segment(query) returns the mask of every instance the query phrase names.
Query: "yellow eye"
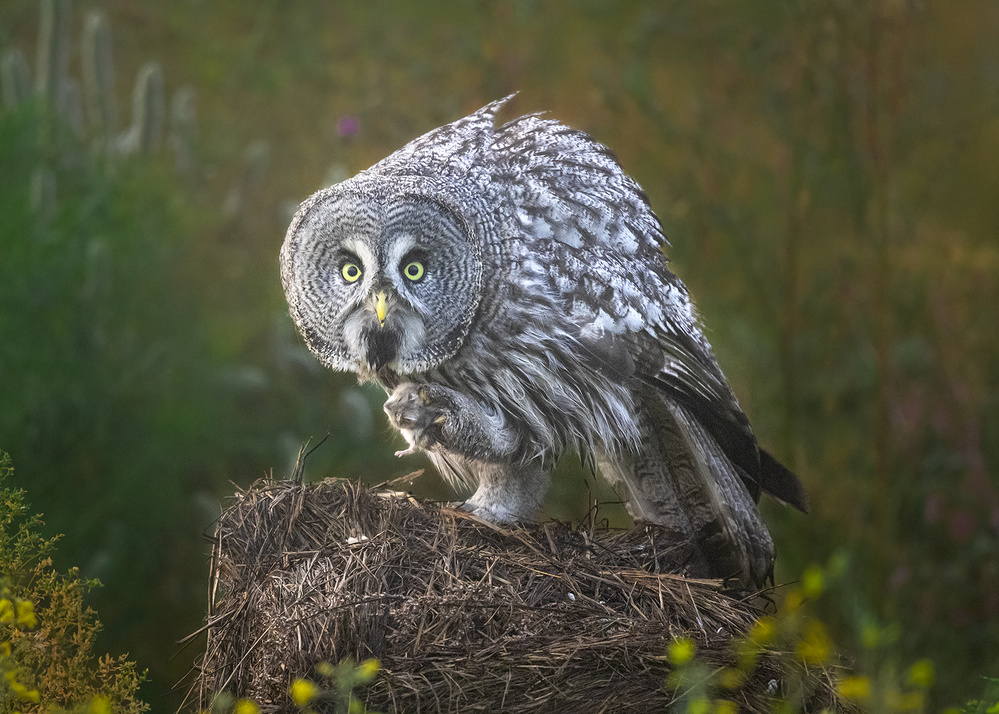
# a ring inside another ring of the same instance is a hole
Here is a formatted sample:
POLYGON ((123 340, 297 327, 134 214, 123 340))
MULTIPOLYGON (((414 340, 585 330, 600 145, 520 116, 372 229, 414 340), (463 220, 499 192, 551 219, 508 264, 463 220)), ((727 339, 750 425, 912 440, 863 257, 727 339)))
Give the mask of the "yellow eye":
POLYGON ((403 270, 403 274, 412 281, 416 282, 423 278, 425 271, 423 264, 417 261, 413 261, 406 265, 403 270))
POLYGON ((348 262, 343 265, 341 272, 344 279, 348 282, 355 282, 361 277, 362 271, 360 267, 356 263, 348 262))

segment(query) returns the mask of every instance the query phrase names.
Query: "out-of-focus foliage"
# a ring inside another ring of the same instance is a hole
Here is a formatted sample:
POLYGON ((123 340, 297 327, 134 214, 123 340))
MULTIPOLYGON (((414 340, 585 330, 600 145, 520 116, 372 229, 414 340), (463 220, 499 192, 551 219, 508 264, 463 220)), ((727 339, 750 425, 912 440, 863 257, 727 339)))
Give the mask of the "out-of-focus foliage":
MULTIPOLYGON (((815 685, 821 680, 802 677, 798 670, 816 669, 830 674, 838 697, 867 711, 885 714, 908 712, 916 714, 930 710, 930 696, 937 684, 936 667, 930 658, 922 658, 910 663, 901 660, 895 646, 901 633, 897 624, 882 627, 873 622, 865 623, 861 650, 856 658, 846 662, 839 656, 826 624, 816 614, 818 601, 823 598, 843 598, 842 591, 852 589, 849 566, 851 558, 844 550, 834 554, 825 568, 812 564, 806 568, 799 583, 789 587, 774 614, 762 616, 747 633, 733 639, 730 664, 723 666, 711 665, 698 657, 696 643, 688 638, 674 639, 667 648, 667 657, 673 666, 668 683, 675 696, 675 709, 690 714, 697 712, 736 712, 739 691, 754 677, 760 677, 759 667, 771 658, 785 656, 785 664, 781 678, 772 680, 770 711, 786 713, 816 711, 822 706, 815 685)), ((999 706, 991 687, 985 688, 985 699, 961 702, 967 711, 988 711, 999 706)), ((946 714, 961 711, 952 706, 946 714)))
MULTIPOLYGON (((669 253, 698 304, 719 358, 763 443, 800 473, 813 494, 809 518, 767 506, 785 579, 842 547, 851 553, 848 590, 819 604, 836 641, 860 653, 869 623, 897 623, 891 648, 901 662, 934 659, 940 703, 961 702, 982 692, 981 676, 999 673, 999 340, 999 216, 994 197, 999 194, 999 6, 990 0, 819 0, 815 2, 470 1, 448 5, 397 0, 356 3, 284 3, 273 0, 150 3, 77 2, 78 11, 103 7, 111 23, 120 76, 132 78, 151 56, 162 63, 165 80, 195 86, 198 106, 196 168, 182 181, 156 161, 133 162, 111 177, 87 158, 56 166, 59 213, 42 227, 27 210, 27 187, 39 157, 29 108, 0 118, 0 323, 0 443, 37 482, 24 484, 90 576, 100 574, 125 608, 100 608, 118 643, 151 662, 181 633, 157 622, 192 623, 200 616, 203 561, 195 535, 211 519, 203 503, 273 466, 282 470, 305 437, 335 434, 310 460, 311 472, 392 476, 422 462, 392 462, 394 448, 372 395, 318 369, 293 334, 277 281, 276 254, 293 205, 317 188, 369 166, 412 137, 518 89, 512 112, 545 110, 607 143, 648 192, 672 242, 669 253), (259 137, 270 144, 266 173, 253 175, 257 198, 225 214, 224 197, 245 176, 244 147, 259 137)), ((0 9, 0 48, 19 46, 30 59, 37 26, 35 0, 7 0, 0 9)), ((577 474, 553 492, 552 512, 572 518, 589 506, 577 474)))
MULTIPOLYGON (((308 678, 296 678, 288 686, 287 699, 303 714, 316 714, 316 707, 321 707, 323 711, 338 714, 378 714, 367 709, 355 692, 361 690, 376 678, 380 669, 380 663, 376 658, 370 658, 358 663, 348 657, 334 665, 327 662, 318 662, 315 667, 315 680, 308 678)), ((207 714, 259 714, 262 708, 254 701, 247 698, 236 699, 228 692, 221 692, 215 698, 207 714)))
POLYGON ((356 664, 353 659, 347 658, 335 665, 325 662, 320 663, 315 667, 319 684, 309 679, 295 679, 289 687, 289 695, 293 703, 305 714, 315 714, 314 705, 324 703, 329 711, 329 703, 333 705, 332 709, 338 714, 370 714, 363 703, 355 694, 354 689, 362 689, 376 678, 381 665, 377 659, 370 658, 356 664))
POLYGON ((213 195, 199 176, 177 176, 167 156, 117 153, 114 160, 60 114, 46 96, 33 94, 0 113, 0 235, 3 241, 0 268, 0 440, 16 457, 28 487, 54 531, 69 535, 57 559, 109 584, 92 596, 108 624, 107 640, 151 665, 159 687, 169 687, 189 669, 190 661, 168 665, 177 640, 197 628, 204 614, 206 558, 202 535, 218 512, 218 498, 231 490, 230 479, 249 481, 271 469, 286 470, 304 439, 333 431, 324 455, 356 470, 375 439, 373 405, 364 392, 334 389, 338 384, 313 363, 266 291, 258 291, 256 273, 228 274, 223 233, 238 235, 240 228, 223 214, 223 190, 213 195), (35 198, 40 174, 48 188, 43 202, 35 198))
POLYGON ((936 4, 828 2, 787 9, 762 26, 754 13, 724 17, 701 15, 699 37, 714 36, 713 60, 705 44, 676 42, 669 52, 683 52, 696 69, 695 123, 684 129, 684 112, 671 111, 663 90, 637 94, 664 140, 691 147, 683 164, 689 181, 672 180, 677 201, 663 219, 677 228, 677 261, 704 310, 716 314, 714 343, 763 439, 799 470, 814 494, 811 519, 776 520, 784 573, 799 572, 806 558, 827 557, 830 549, 845 546, 853 552, 853 592, 836 601, 839 628, 853 650, 860 650, 863 625, 874 618, 899 622, 897 650, 936 658, 945 686, 976 691, 980 675, 998 670, 999 606, 999 500, 995 435, 988 432, 997 415, 999 259, 995 207, 987 195, 996 189, 994 170, 979 162, 979 152, 995 144, 999 103, 999 53, 979 40, 974 22, 998 20, 995 7, 953 14, 936 4))
POLYGON ((64 574, 54 569, 52 563, 55 541, 41 536, 41 520, 31 512, 22 491, 8 486, 12 471, 10 456, 0 450, 0 712, 24 711, 75 712, 90 714, 113 711, 134 714, 148 711, 149 706, 137 698, 137 691, 145 676, 128 657, 99 656, 95 651, 95 641, 101 626, 93 610, 84 604, 84 595, 98 583, 81 579, 75 568, 64 574))

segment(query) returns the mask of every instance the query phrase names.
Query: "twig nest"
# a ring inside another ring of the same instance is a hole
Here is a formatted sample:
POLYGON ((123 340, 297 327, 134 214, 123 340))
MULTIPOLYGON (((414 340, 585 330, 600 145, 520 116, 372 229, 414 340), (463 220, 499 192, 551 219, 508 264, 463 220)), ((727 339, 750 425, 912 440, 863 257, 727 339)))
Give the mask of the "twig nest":
MULTIPOLYGON (((703 662, 720 666, 731 661, 731 640, 747 631, 759 614, 758 607, 744 597, 725 592, 720 582, 690 579, 678 574, 686 553, 656 528, 574 530, 565 524, 547 523, 529 527, 500 527, 440 504, 419 503, 403 494, 372 491, 340 479, 320 483, 262 482, 239 494, 219 522, 216 535, 207 650, 196 687, 203 708, 221 691, 252 699, 265 711, 296 711, 287 694, 294 678, 312 676, 318 663, 376 657, 383 669, 371 685, 357 693, 370 709, 385 712, 612 712, 663 711, 677 696, 666 686, 670 668, 666 648, 675 637, 691 637, 703 662)), ((765 710, 781 672, 773 657, 733 697, 744 711, 765 710)))

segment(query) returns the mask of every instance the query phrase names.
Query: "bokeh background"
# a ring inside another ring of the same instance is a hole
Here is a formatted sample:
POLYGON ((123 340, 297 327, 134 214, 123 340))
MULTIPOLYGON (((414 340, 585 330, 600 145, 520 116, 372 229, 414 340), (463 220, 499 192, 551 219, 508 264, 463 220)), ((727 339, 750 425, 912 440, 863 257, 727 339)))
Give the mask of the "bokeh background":
MULTIPOLYGON (((369 166, 413 137, 517 90, 508 116, 543 110, 607 143, 648 193, 671 241, 671 263, 696 299, 710 340, 762 443, 800 474, 813 496, 811 516, 764 504, 778 547, 778 582, 794 581, 808 563, 846 562, 846 586, 822 605, 838 647, 861 666, 891 668, 928 656, 936 663, 938 704, 959 704, 981 693, 985 675, 999 678, 999 4, 989 0, 848 0, 717 2, 594 0, 295 2, 272 0, 114 0, 73 3, 63 61, 40 59, 38 0, 5 0, 0 6, 0 52, 20 51, 25 61, 5 60, 0 132, 0 448, 12 454, 16 479, 60 542, 58 565, 104 582, 90 597, 104 624, 104 648, 129 653, 153 675, 145 694, 156 711, 177 706, 171 687, 187 672, 204 642, 175 643, 201 625, 207 604, 211 523, 228 495, 264 476, 287 477, 302 443, 331 435, 307 462, 309 478, 338 475, 377 483, 427 465, 415 457, 400 462, 376 392, 320 368, 294 333, 278 282, 277 253, 295 205, 313 191, 369 166), (90 11, 102 12, 110 31, 112 92, 118 107, 116 133, 97 121, 87 104, 84 30, 90 11), (147 111, 133 108, 133 85, 149 60, 161 68, 163 128, 155 131, 156 92, 146 95, 147 111), (32 89, 48 65, 63 81, 45 98, 32 89), (145 148, 134 142, 144 120, 153 134, 145 148)), ((550 514, 572 520, 615 497, 569 459, 550 498, 550 514)), ((450 497, 429 472, 414 485, 424 496, 450 497)), ((599 513, 618 523, 621 510, 606 502, 599 513)))

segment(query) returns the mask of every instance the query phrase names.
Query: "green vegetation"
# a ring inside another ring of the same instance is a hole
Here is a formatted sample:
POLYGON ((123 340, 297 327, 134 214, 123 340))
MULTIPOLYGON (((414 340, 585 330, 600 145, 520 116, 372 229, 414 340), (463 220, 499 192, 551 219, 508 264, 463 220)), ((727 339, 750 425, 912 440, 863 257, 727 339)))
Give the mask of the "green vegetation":
MULTIPOLYGON (((994 198, 999 192, 999 11, 992 0, 903 2, 854 0, 717 2, 462 2, 441 14, 423 2, 281 3, 274 0, 117 4, 80 0, 69 17, 70 49, 40 63, 38 0, 6 0, 0 8, 4 109, 0 116, 0 446, 14 454, 20 484, 46 514, 49 533, 67 533, 56 561, 107 583, 90 597, 107 625, 106 650, 128 652, 151 671, 157 697, 185 673, 194 653, 175 656, 174 642, 197 627, 204 613, 206 557, 200 535, 216 515, 217 499, 269 470, 286 471, 306 438, 333 434, 310 461, 310 472, 379 479, 403 474, 420 463, 395 461, 376 395, 320 370, 292 332, 277 279, 276 254, 293 204, 328 180, 361 170, 418 134, 517 89, 514 111, 546 111, 609 144, 648 193, 671 239, 673 264, 697 300, 720 361, 764 443, 799 472, 812 492, 813 514, 806 519, 770 504, 766 514, 778 544, 778 581, 788 581, 840 551, 850 554, 838 585, 813 605, 831 640, 857 659, 859 676, 903 686, 908 666, 929 658, 935 675, 927 709, 977 699, 983 712, 996 702, 987 677, 999 677, 999 349, 999 219, 994 198), (164 103, 187 117, 185 160, 164 148, 107 158, 106 145, 135 124, 135 78, 154 91, 157 79, 141 66, 158 60, 164 103), (39 97, 31 86, 59 73, 78 79, 81 112, 53 116, 50 80, 39 97), (88 19, 92 9, 106 10, 106 24, 88 19), (115 107, 131 107, 126 128, 115 107), (109 37, 115 63, 104 61, 109 37)), ((576 518, 590 508, 583 475, 569 468, 552 498, 551 511, 576 518)), ((423 492, 446 496, 428 480, 423 492)))
POLYGON ((355 688, 362 687, 375 679, 379 670, 379 663, 377 659, 368 659, 358 663, 348 658, 337 664, 321 663, 316 667, 316 674, 321 683, 317 683, 310 679, 302 678, 294 680, 289 690, 289 695, 293 703, 301 709, 304 714, 316 714, 311 705, 321 702, 333 702, 336 714, 366 714, 368 711, 363 704, 354 694, 355 688))
MULTIPOLYGON (((256 476, 289 463, 311 430, 338 430, 327 454, 333 458, 356 444, 375 444, 371 404, 356 390, 342 397, 294 339, 292 326, 276 322, 277 308, 254 294, 257 272, 231 275, 230 247, 218 234, 236 230, 223 215, 223 199, 196 176, 179 175, 169 154, 117 150, 109 157, 102 124, 75 128, 45 96, 29 93, 0 114, 0 156, 4 186, 0 194, 0 233, 3 237, 3 260, 0 266, 0 406, 0 435, 26 477, 21 481, 47 516, 52 532, 69 535, 55 558, 109 584, 90 596, 105 618, 108 648, 130 651, 139 661, 152 664, 156 697, 188 673, 191 660, 173 659, 175 642, 199 626, 204 614, 206 558, 201 536, 218 512, 218 499, 231 489, 229 479, 256 476), (323 422, 315 415, 344 398, 346 409, 323 422)), ((136 96, 146 97, 150 74, 142 72, 136 96)))
POLYGON ((101 626, 94 611, 84 604, 85 595, 100 583, 80 578, 78 571, 58 572, 51 563, 56 540, 41 536, 42 523, 26 503, 23 491, 8 486, 13 471, 9 454, 0 451, 0 712, 35 711, 51 713, 96 714, 115 712, 138 714, 149 710, 148 706, 137 698, 138 689, 145 676, 127 656, 98 656, 94 643, 101 626))
MULTIPOLYGON (((897 646, 900 629, 897 624, 884 627, 870 621, 864 624, 861 638, 863 645, 855 659, 840 656, 824 622, 816 613, 817 602, 823 598, 833 600, 833 606, 842 601, 844 591, 852 587, 849 577, 849 555, 836 553, 825 568, 812 565, 806 569, 800 582, 788 588, 774 614, 761 617, 747 634, 733 642, 731 665, 716 668, 698 659, 696 644, 688 638, 675 639, 669 646, 667 656, 674 668, 668 683, 676 696, 677 710, 692 714, 723 714, 737 711, 734 695, 754 677, 759 677, 761 665, 770 657, 786 653, 794 655, 786 663, 796 663, 803 668, 820 668, 833 673, 838 695, 867 711, 889 714, 931 712, 930 697, 936 685, 936 666, 931 658, 922 658, 908 664, 901 660, 897 646)), ((815 710, 812 698, 818 693, 804 688, 805 677, 797 677, 792 665, 781 680, 773 680, 772 710, 786 714, 815 710)), ((969 702, 963 711, 999 711, 999 691, 987 691, 984 699, 969 702)), ((950 714, 963 710, 952 707, 945 710, 950 714)))
MULTIPOLYGON (((370 683, 377 677, 380 667, 379 661, 373 658, 357 663, 350 657, 335 665, 325 662, 316 664, 314 678, 301 677, 294 679, 288 689, 287 695, 290 702, 304 714, 316 714, 315 706, 322 706, 323 711, 339 714, 378 714, 367 709, 354 692, 370 683)), ((216 697, 210 709, 211 714, 259 714, 261 710, 257 703, 247 698, 236 699, 223 692, 216 697)))

